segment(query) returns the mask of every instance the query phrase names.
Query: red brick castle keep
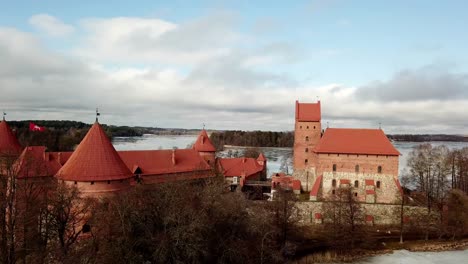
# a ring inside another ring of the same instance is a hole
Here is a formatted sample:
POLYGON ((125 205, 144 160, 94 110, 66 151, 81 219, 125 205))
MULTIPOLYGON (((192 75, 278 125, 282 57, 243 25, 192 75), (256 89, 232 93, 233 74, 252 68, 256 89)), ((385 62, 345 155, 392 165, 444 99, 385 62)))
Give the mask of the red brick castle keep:
POLYGON ((295 135, 294 152, 294 176, 301 180, 302 191, 310 192, 310 199, 314 201, 331 199, 339 187, 349 187, 359 201, 370 203, 393 203, 400 197, 401 187, 398 179, 399 165, 399 153, 392 144, 381 129, 355 129, 333 128, 321 129, 321 108, 320 101, 316 103, 300 103, 296 101, 295 135))

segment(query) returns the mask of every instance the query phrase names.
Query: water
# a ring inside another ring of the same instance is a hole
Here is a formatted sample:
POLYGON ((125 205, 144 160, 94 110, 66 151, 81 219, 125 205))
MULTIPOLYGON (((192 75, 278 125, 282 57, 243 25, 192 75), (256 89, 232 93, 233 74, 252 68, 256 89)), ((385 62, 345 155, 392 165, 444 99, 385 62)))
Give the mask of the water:
MULTIPOLYGON (((141 137, 120 137, 114 138, 113 143, 117 150, 149 150, 160 149, 185 148, 194 143, 197 137, 196 135, 184 135, 180 136, 164 135, 145 135, 141 137)), ((268 175, 280 171, 281 164, 286 162, 288 165, 288 172, 292 174, 292 159, 293 153, 291 148, 258 148, 263 152, 267 159, 267 163, 268 175)), ((468 142, 394 142, 395 147, 399 150, 402 155, 400 157, 400 171, 402 171, 406 168, 407 160, 409 154, 413 148, 421 144, 430 143, 434 146, 445 145, 450 149, 460 149, 464 147, 468 147, 468 142)), ((231 153, 235 153, 237 151, 239 155, 242 155, 244 148, 231 148, 231 153)), ((229 148, 217 154, 221 157, 227 157, 229 152, 229 148)))
POLYGON ((453 263, 467 263, 468 255, 468 250, 458 251, 429 252, 412 252, 405 250, 400 250, 392 252, 394 253, 379 256, 371 257, 362 261, 356 263, 363 264, 371 264, 375 263, 382 264, 430 264, 453 263))

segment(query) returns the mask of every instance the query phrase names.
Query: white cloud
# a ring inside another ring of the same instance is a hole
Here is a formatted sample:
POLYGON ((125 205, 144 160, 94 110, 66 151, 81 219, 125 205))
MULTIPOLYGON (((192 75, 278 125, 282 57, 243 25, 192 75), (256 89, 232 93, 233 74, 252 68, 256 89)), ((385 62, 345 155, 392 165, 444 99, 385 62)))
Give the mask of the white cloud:
POLYGON ((65 36, 72 33, 76 30, 72 25, 66 24, 57 18, 47 14, 38 14, 30 17, 29 22, 34 28, 51 36, 56 37, 65 36))
POLYGON ((9 111, 9 117, 15 119, 69 119, 93 122, 95 108, 99 107, 102 112, 101 120, 106 123, 119 124, 194 128, 205 122, 210 128, 234 129, 293 130, 295 99, 304 102, 314 102, 318 96, 322 100, 323 125, 346 127, 377 127, 380 121, 385 130, 392 133, 413 132, 443 132, 454 133, 466 131, 465 120, 468 120, 468 112, 464 111, 468 98, 462 96, 465 86, 460 86, 460 80, 464 81, 466 74, 455 74, 442 70, 432 69, 430 74, 421 74, 427 71, 410 70, 409 78, 401 78, 399 73, 391 81, 383 82, 376 86, 350 87, 345 84, 330 84, 317 87, 293 79, 286 73, 278 73, 258 66, 294 63, 300 55, 294 46, 270 43, 248 47, 241 45, 243 41, 254 37, 241 35, 234 30, 232 17, 209 17, 181 24, 155 19, 130 18, 88 19, 82 21, 80 26, 86 30, 82 43, 72 53, 65 55, 48 50, 35 35, 12 28, 0 28, 0 105, 9 111), (426 76, 436 76, 437 84, 425 90, 420 87, 434 81, 426 76), (444 87, 445 92, 457 94, 454 96, 440 96, 439 87, 444 87), (421 101, 417 95, 425 92, 435 94, 421 101), (396 90, 399 96, 380 100, 381 95, 396 96, 396 90), (112 61, 122 66, 107 67, 112 61))
POLYGON ((181 24, 177 24, 159 19, 127 17, 122 17, 107 19, 84 19, 81 24, 87 34, 82 42, 75 50, 76 54, 89 59, 98 60, 106 62, 149 63, 177 64, 186 66, 227 54, 235 43, 241 38, 239 34, 232 31, 232 26, 233 17, 228 15, 215 15, 181 24))

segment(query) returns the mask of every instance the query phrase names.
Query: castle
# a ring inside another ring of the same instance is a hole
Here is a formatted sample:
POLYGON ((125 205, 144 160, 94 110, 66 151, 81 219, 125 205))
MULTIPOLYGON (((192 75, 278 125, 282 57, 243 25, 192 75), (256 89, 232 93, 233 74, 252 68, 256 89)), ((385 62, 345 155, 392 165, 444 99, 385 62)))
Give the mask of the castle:
POLYGON ((259 179, 266 171, 266 160, 262 153, 258 158, 216 158, 216 150, 204 129, 200 133, 192 148, 186 149, 152 150, 116 151, 97 119, 81 142, 73 152, 48 152, 44 146, 29 146, 22 148, 4 117, 0 124, 0 158, 5 161, 7 157, 9 162, 0 162, 0 175, 11 173, 19 180, 48 183, 53 180, 62 182, 68 185, 77 187, 84 196, 99 197, 114 193, 125 191, 138 184, 149 185, 175 181, 204 180, 215 176, 215 168, 219 170, 228 182, 238 178, 241 185, 248 179, 259 179), (11 163, 8 169, 5 167, 7 163, 11 163))
MULTIPOLYGON (((222 174, 233 190, 238 186, 242 187, 249 181, 265 180, 267 160, 263 154, 256 158, 217 158, 215 148, 209 138, 207 132, 203 129, 191 149, 116 151, 97 119, 74 152, 48 152, 44 146, 30 146, 22 148, 4 118, 0 125, 0 154, 17 155, 14 166, 18 179, 54 179, 76 187, 85 195, 100 196, 126 190, 137 184, 155 184, 174 181, 207 179, 214 176, 216 171, 222 174)), ((294 140, 294 175, 290 176, 279 174, 273 175, 271 185, 273 189, 279 186, 288 187, 296 193, 305 192, 310 194, 310 201, 326 201, 334 197, 336 191, 341 187, 346 187, 351 190, 356 200, 369 204, 392 204, 399 198, 402 191, 398 178, 399 153, 388 139, 381 129, 344 129, 332 128, 322 129, 321 120, 321 106, 320 101, 316 103, 300 103, 296 100, 294 140)))
POLYGON ((310 193, 310 201, 327 200, 333 197, 340 186, 350 188, 356 200, 366 203, 393 204, 398 200, 402 191, 398 178, 400 154, 381 129, 360 129, 328 128, 322 131, 321 120, 321 107, 320 100, 316 103, 300 103, 296 100, 295 119, 294 158, 294 176, 301 181, 302 190, 310 193))

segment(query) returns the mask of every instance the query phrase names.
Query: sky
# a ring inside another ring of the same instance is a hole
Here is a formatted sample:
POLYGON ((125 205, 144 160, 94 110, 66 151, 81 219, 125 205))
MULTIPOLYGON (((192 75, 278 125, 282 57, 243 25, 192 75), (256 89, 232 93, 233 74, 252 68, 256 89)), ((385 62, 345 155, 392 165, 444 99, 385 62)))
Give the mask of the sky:
POLYGON ((322 126, 360 128, 381 128, 388 133, 433 133, 468 134, 468 36, 466 32, 468 3, 464 1, 355 1, 333 0, 285 1, 153 1, 51 1, 12 1, 0 0, 0 110, 7 112, 7 120, 28 120, 33 119, 94 121, 96 106, 101 110, 100 123, 117 125, 200 128, 205 124, 208 129, 273 130, 278 131, 293 130, 295 101, 306 102, 322 101, 322 126))

